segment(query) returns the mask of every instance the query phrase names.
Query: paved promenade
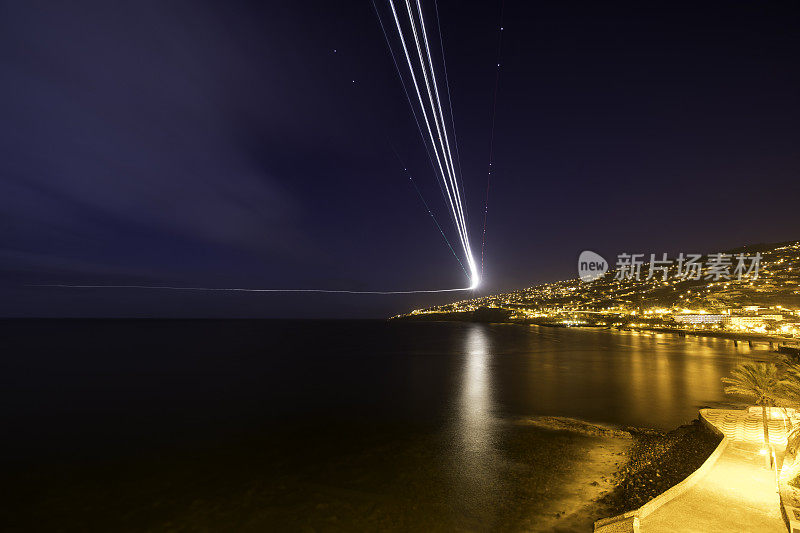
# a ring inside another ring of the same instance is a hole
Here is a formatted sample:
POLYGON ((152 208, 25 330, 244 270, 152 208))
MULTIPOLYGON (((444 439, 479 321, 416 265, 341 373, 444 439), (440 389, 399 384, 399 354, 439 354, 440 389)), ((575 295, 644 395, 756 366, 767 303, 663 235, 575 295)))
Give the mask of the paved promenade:
MULTIPOLYGON (((679 532, 696 532, 701 533, 735 531, 785 533, 786 527, 781 518, 774 471, 765 469, 763 457, 758 454, 763 440, 763 431, 760 415, 751 414, 746 411, 708 409, 701 412, 706 420, 722 431, 730 442, 709 471, 685 492, 658 508, 650 514, 641 518, 640 529, 641 533, 679 532)), ((770 441, 780 449, 785 448, 786 434, 784 420, 770 420, 770 441)))

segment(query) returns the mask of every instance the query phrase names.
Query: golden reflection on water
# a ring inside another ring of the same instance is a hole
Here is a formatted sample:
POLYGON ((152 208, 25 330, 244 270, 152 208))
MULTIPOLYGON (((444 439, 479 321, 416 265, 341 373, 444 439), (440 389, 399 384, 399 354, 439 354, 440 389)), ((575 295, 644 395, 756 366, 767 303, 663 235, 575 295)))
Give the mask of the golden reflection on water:
POLYGON ((491 344, 487 327, 479 324, 470 324, 464 337, 463 354, 454 401, 452 447, 450 455, 451 463, 450 473, 453 479, 451 485, 453 489, 450 494, 452 510, 463 518, 466 511, 473 515, 484 513, 488 516, 492 514, 494 487, 498 482, 498 468, 501 460, 495 447, 499 422, 495 419, 495 401, 493 397, 491 344))
POLYGON ((624 399, 629 406, 638 425, 651 425, 656 421, 667 420, 674 416, 677 404, 697 407, 720 399, 722 370, 715 359, 724 347, 711 345, 703 342, 686 341, 663 336, 637 334, 631 338, 634 349, 630 351, 629 368, 629 384, 620 391, 628 397, 624 399))
POLYGON ((485 454, 491 447, 493 421, 492 416, 492 396, 489 365, 490 361, 489 346, 489 340, 483 326, 474 323, 466 334, 464 351, 465 355, 458 403, 459 407, 457 416, 459 432, 465 451, 470 454, 479 455, 485 454))
MULTIPOLYGON (((735 364, 745 359, 729 340, 685 338, 670 335, 630 332, 549 328, 531 328, 521 356, 527 361, 519 371, 491 375, 494 380, 495 402, 522 416, 533 415, 566 416, 616 424, 670 429, 697 416, 697 408, 732 401, 723 394, 721 380, 735 364)), ((508 351, 514 348, 509 344, 498 349, 508 351)), ((490 335, 489 342, 500 342, 490 335)))

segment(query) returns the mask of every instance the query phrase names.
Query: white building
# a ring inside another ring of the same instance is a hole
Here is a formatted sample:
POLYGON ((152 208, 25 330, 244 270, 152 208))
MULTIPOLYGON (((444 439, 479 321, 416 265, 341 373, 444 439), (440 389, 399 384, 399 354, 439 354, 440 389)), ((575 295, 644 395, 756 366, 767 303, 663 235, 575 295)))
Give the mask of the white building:
POLYGON ((726 323, 730 317, 728 315, 720 314, 678 314, 674 316, 675 321, 679 323, 690 324, 719 324, 726 323))
POLYGON ((735 326, 749 328, 758 327, 763 325, 764 321, 764 316, 730 316, 730 325, 735 326))

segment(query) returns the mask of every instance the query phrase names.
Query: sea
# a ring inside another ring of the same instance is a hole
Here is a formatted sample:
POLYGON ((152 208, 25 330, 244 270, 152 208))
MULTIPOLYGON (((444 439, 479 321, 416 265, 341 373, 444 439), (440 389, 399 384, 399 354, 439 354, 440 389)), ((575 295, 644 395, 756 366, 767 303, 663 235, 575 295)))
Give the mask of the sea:
POLYGON ((584 328, 555 328, 507 324, 382 321, 201 320, 0 320, 0 420, 4 432, 0 449, 3 473, 0 531, 550 531, 591 530, 590 504, 626 453, 622 440, 566 430, 551 422, 576 420, 606 428, 645 428, 667 431, 696 418, 699 407, 729 405, 720 380, 738 363, 770 355, 765 350, 723 339, 584 328))

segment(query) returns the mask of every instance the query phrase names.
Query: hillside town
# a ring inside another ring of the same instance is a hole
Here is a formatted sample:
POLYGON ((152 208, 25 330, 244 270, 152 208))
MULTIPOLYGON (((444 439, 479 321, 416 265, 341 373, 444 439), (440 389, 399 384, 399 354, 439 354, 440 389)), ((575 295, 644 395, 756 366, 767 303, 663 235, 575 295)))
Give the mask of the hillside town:
POLYGON ((632 269, 629 260, 590 282, 575 279, 544 284, 504 294, 484 296, 411 312, 396 318, 514 322, 567 327, 614 327, 759 334, 787 338, 800 338, 800 241, 770 245, 750 246, 717 254, 695 255, 696 270, 686 268, 689 261, 682 261, 656 260, 638 264, 632 269), (736 257, 755 258, 755 267, 748 272, 736 272, 736 257), (720 264, 721 256, 728 270, 713 267, 720 264))

